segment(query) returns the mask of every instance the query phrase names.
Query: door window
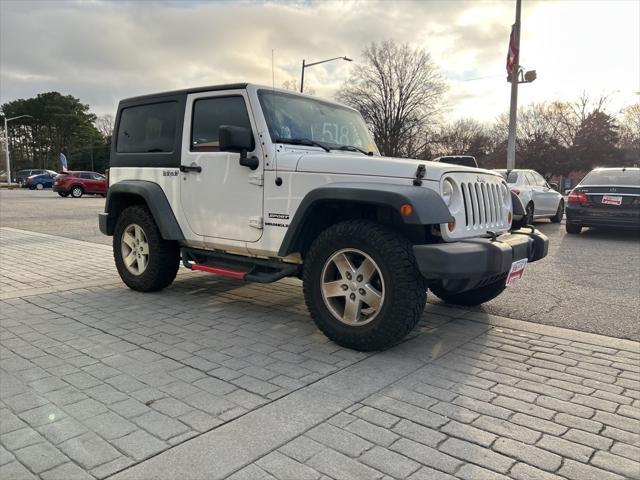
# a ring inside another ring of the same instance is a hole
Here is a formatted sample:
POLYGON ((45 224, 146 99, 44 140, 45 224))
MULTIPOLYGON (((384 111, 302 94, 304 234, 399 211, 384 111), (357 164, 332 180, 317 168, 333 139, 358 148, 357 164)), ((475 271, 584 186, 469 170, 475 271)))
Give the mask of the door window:
POLYGON ((195 100, 193 108, 191 140, 190 147, 191 151, 219 151, 219 126, 224 125, 237 126, 251 129, 251 125, 249 119, 244 99, 240 96, 208 98, 195 100))
POLYGON ((539 186, 543 187, 547 187, 547 183, 545 179, 539 173, 535 172, 533 172, 533 175, 536 181, 536 184, 539 186))
POLYGON ((530 172, 526 172, 525 178, 526 178, 529 185, 532 186, 536 186, 537 184, 536 180, 532 173, 530 172))

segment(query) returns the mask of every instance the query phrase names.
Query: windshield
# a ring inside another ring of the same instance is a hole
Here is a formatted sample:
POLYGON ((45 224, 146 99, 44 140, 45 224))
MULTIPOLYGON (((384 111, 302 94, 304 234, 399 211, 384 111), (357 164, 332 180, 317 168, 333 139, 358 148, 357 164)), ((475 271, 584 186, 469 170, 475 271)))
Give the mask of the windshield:
POLYGON ((345 146, 352 146, 367 152, 379 153, 375 144, 370 135, 360 114, 353 110, 318 100, 277 91, 260 90, 259 95, 261 104, 269 130, 272 141, 296 140, 294 141, 306 140, 320 142, 330 148, 337 148, 345 146))
POLYGON ((640 187, 640 170, 634 169, 636 170, 629 169, 625 170, 619 169, 613 170, 595 170, 587 174, 587 175, 580 183, 585 186, 593 185, 604 186, 612 185, 619 186, 631 186, 640 187))
POLYGON ((505 178, 507 183, 509 184, 513 184, 517 183, 518 179, 518 173, 515 171, 509 171, 508 176, 507 174, 507 170, 495 170, 499 173, 505 178))

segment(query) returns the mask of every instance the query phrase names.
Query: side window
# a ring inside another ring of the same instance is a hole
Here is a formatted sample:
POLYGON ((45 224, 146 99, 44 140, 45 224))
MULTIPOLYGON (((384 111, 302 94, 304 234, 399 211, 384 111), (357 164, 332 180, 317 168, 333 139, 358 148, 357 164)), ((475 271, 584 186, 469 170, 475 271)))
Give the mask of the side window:
POLYGON ((240 96, 231 96, 229 97, 208 98, 196 100, 193 106, 191 139, 190 148, 193 151, 219 151, 219 126, 226 125, 245 127, 250 129, 251 127, 244 99, 240 96))
POLYGON ((526 172, 526 177, 527 181, 530 186, 536 186, 537 184, 537 183, 534 176, 533 176, 531 172, 526 172))
POLYGON ((91 174, 92 179, 95 180, 104 180, 105 177, 99 174, 91 174))
POLYGON ((122 109, 117 137, 117 145, 116 149, 118 153, 151 153, 172 152, 174 147, 178 112, 178 102, 165 102, 131 107, 122 109))
POLYGON ((536 181, 536 184, 543 187, 547 185, 547 183, 545 179, 539 173, 535 172, 533 174, 536 181))

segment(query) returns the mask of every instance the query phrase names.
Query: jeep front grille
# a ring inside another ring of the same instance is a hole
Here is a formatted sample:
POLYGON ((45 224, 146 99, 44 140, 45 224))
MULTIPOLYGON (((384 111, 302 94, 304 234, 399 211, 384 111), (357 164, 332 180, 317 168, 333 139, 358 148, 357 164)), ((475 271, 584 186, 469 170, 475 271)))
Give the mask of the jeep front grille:
POLYGON ((461 184, 465 213, 465 225, 475 227, 485 227, 490 228, 498 225, 501 220, 503 207, 502 196, 499 191, 499 187, 494 184, 478 183, 465 182, 461 184))
POLYGON ((509 190, 501 177, 488 174, 481 174, 462 172, 451 172, 443 177, 442 182, 448 181, 452 183, 454 192, 449 208, 455 220, 455 225, 452 231, 448 225, 441 226, 443 239, 450 241, 482 235, 489 231, 500 233, 508 230, 510 226, 509 213, 512 207, 509 190))

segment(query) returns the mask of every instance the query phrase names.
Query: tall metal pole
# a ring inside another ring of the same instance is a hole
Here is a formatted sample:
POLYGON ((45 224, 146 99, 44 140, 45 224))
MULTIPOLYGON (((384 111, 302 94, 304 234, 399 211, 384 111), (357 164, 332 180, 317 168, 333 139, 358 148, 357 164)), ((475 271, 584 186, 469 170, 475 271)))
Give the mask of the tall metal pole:
POLYGON ((304 76, 305 66, 305 59, 303 59, 302 63, 301 82, 300 89, 300 93, 303 93, 304 76))
POLYGON ((511 75, 511 92, 510 107, 509 124, 507 154, 507 171, 515 168, 516 131, 517 111, 517 99, 519 75, 520 32, 521 18, 521 0, 516 0, 516 17, 514 31, 516 50, 513 67, 511 75))
POLYGON ((5 114, 4 119, 5 144, 6 167, 7 179, 7 183, 11 186, 11 171, 10 167, 9 148, 9 137, 7 123, 7 117, 5 114))

